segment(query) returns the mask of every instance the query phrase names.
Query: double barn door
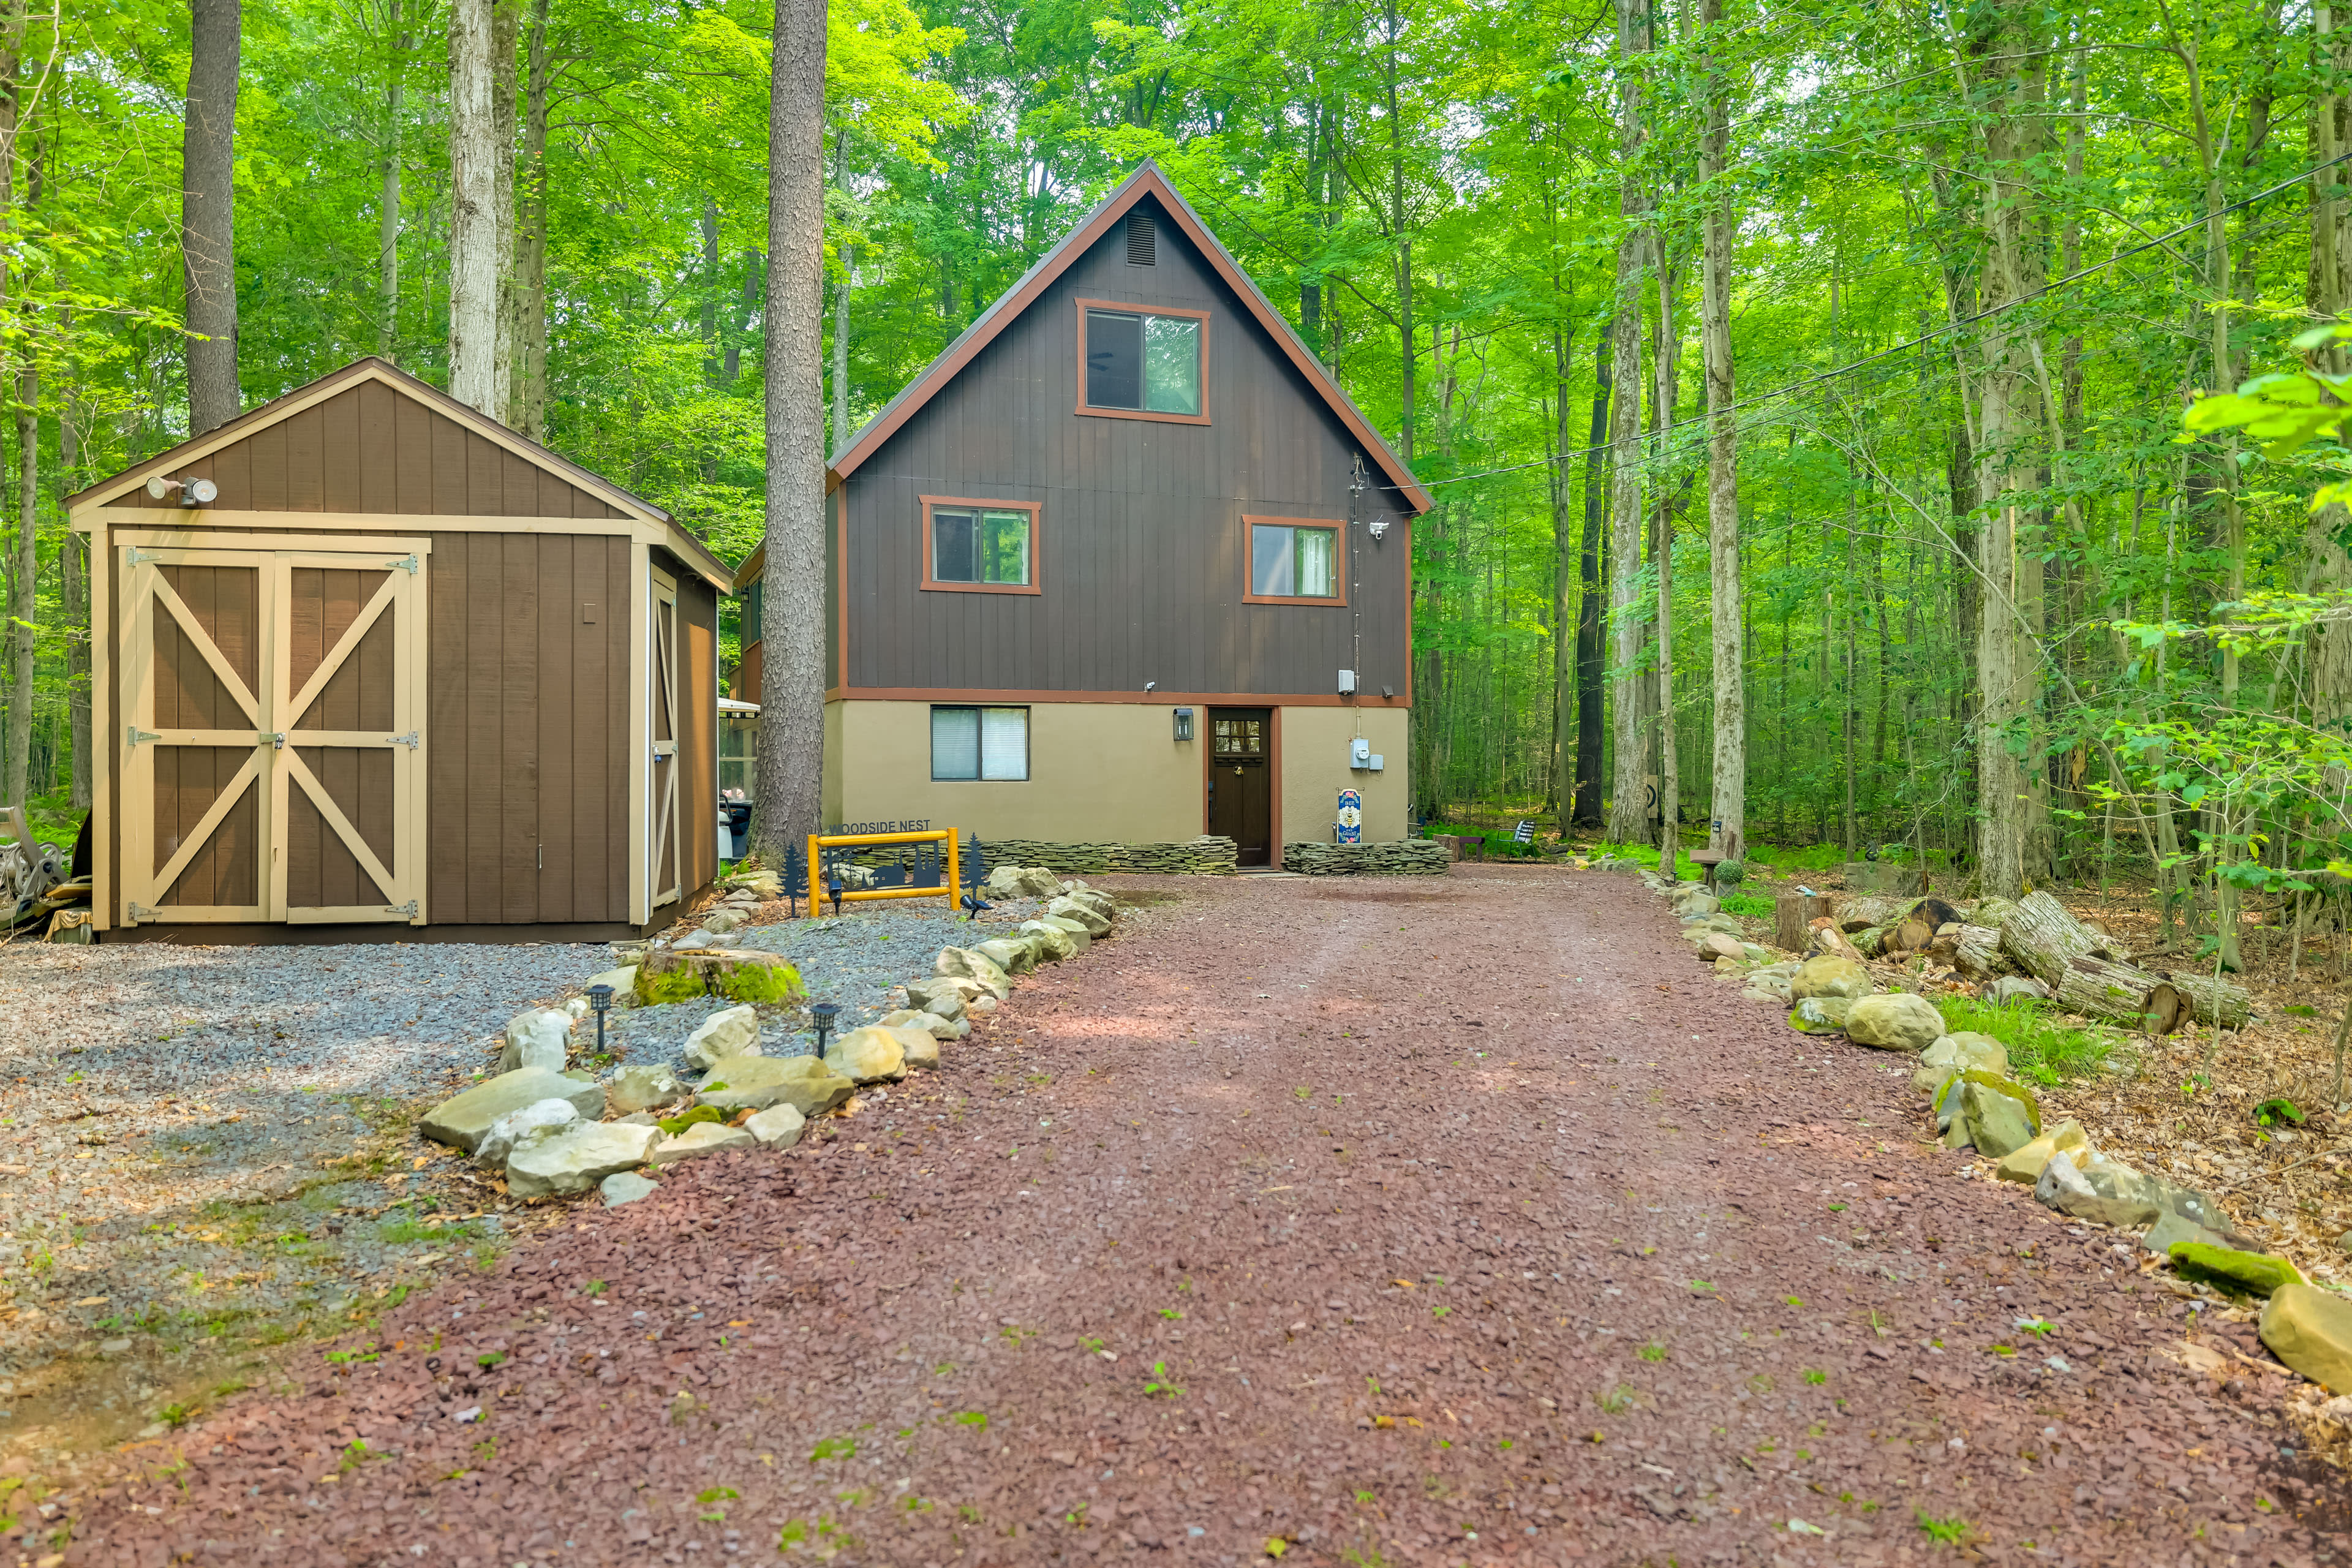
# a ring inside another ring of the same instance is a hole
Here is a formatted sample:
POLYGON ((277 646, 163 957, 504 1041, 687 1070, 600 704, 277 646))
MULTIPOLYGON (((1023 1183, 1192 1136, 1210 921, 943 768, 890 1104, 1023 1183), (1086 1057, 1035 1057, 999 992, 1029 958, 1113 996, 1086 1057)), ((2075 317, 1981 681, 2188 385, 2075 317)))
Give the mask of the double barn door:
POLYGON ((122 658, 121 692, 124 910, 131 921, 425 922, 424 737, 426 587, 422 542, 402 541, 373 549, 124 547, 121 552, 122 658))

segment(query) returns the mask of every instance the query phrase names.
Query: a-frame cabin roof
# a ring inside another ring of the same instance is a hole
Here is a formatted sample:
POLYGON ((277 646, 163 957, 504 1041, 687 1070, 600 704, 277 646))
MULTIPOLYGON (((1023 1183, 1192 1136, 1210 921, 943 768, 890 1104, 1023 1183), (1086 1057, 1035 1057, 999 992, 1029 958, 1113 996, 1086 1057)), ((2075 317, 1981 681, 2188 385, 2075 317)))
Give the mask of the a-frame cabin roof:
POLYGON ((1062 274, 1147 195, 1155 197, 1314 391, 1346 426, 1418 515, 1434 505, 1433 499, 1194 211, 1171 187, 1155 162, 1147 159, 1068 235, 1037 260, 1020 280, 990 306, 832 458, 828 470, 829 484, 847 478, 1034 301, 1062 274))
MULTIPOLYGON (((709 547, 684 529, 667 511, 494 420, 379 357, 368 356, 249 410, 220 426, 172 447, 65 498, 68 512, 85 517, 95 509, 142 503, 137 493, 152 475, 175 474, 224 454, 315 409, 348 406, 352 395, 383 399, 375 385, 419 408, 409 417, 422 419, 426 431, 446 433, 451 440, 484 442, 505 463, 519 462, 553 480, 558 496, 577 492, 579 509, 555 515, 626 519, 637 525, 648 542, 658 541, 706 579, 723 589, 732 575, 709 547)), ((359 529, 372 513, 442 513, 485 518, 527 514, 511 505, 389 506, 355 501, 335 504, 323 501, 316 506, 272 505, 282 515, 332 519, 359 529)), ((315 453, 321 466, 352 454, 315 453)))

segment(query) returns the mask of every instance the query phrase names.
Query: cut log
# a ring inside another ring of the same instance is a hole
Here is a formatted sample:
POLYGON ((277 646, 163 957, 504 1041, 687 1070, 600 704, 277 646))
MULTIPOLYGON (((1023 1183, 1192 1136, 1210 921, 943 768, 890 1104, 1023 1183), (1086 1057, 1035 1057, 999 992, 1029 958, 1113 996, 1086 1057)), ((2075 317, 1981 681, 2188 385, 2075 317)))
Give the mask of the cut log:
POLYGON ((1837 900, 1836 911, 1841 926, 1849 935, 1874 927, 1891 924, 1901 918, 1916 900, 1885 896, 1850 896, 1837 900))
POLYGON ((2207 976, 2164 977, 2116 960, 2106 937, 2082 925, 2047 892, 2037 891, 2021 900, 2000 928, 2000 949, 2050 988, 2053 1001, 2063 1009, 2141 1030, 2149 1028, 2151 1015, 2158 1020, 2159 1034, 2179 1026, 2176 1000, 2184 1000, 2197 1022, 2235 1029, 2244 1026, 2250 1012, 2250 998, 2244 988, 2207 976), (2168 994, 2161 999, 2154 995, 2160 984, 2168 994))
POLYGON ((2187 996, 2197 1023, 2235 1030, 2244 1026, 2251 1015, 2251 997, 2243 986, 2210 975, 2176 973, 2162 978, 2164 985, 2187 996))
POLYGON ((1931 931, 1937 931, 1947 924, 1960 922, 1962 916, 1954 906, 1938 898, 1929 896, 1919 901, 1911 913, 1928 926, 1931 931))
POLYGON ((2056 995, 2063 973, 2074 960, 2084 958, 2113 959, 2105 939, 2084 926, 2048 892, 2036 890, 2019 902, 2000 926, 2002 948, 2021 967, 2042 980, 2056 995))
POLYGON ((1801 952, 1807 950, 1811 922, 1829 914, 1829 900, 1822 895, 1780 894, 1775 898, 1775 946, 1790 952, 1801 952))
POLYGON ((1948 963, 1970 981, 1979 981, 2017 972, 2014 964, 2000 950, 2000 932, 1993 928, 1954 923, 1940 931, 1927 951, 1936 961, 1948 963))
POLYGON ((1915 914, 1905 918, 1893 931, 1882 945, 1884 949, 1898 949, 1906 954, 1925 951, 1934 941, 1935 928, 1915 914))
POLYGON ((2145 1005, 2144 1016, 2147 1032, 2154 1035, 2168 1035, 2175 1031, 2182 1021, 2190 1016, 2193 1005, 2186 994, 2168 982, 2160 982, 2152 988, 2145 1005))

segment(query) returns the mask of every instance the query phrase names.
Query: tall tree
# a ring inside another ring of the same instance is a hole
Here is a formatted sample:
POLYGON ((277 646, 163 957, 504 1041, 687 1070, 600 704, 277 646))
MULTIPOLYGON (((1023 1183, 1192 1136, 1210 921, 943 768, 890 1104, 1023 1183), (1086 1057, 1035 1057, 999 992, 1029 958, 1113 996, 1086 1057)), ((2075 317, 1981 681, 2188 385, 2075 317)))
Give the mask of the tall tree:
POLYGON ((764 652, 756 839, 762 857, 781 868, 790 848, 820 826, 824 734, 824 416, 822 377, 824 282, 824 140, 826 32, 826 0, 775 0, 769 114, 769 271, 765 311, 766 526, 762 617, 764 652))
MULTIPOLYGON (((9 536, 7 638, 8 698, 0 729, 0 804, 22 804, 29 798, 37 654, 37 511, 22 510, 9 536)), ((0 257, 0 310, 14 306, 21 325, 29 327, 28 280, 15 241, 22 227, 16 175, 25 136, 22 86, 27 15, 26 0, 0 0, 0 237, 9 241, 8 253, 0 257)), ((24 416, 20 407, 16 421, 20 440, 20 482, 31 484, 36 453, 23 443, 24 416)), ((19 375, 31 379, 30 332, 21 336, 19 375)), ((11 388, 21 400, 25 387, 11 388)))
POLYGON ((1743 853, 1746 796, 1745 677, 1742 643, 1737 421, 1729 298, 1732 243, 1736 228, 1727 175, 1729 90, 1722 63, 1722 0, 1701 0, 1700 19, 1706 40, 1706 105, 1699 168, 1702 205, 1702 346, 1709 437, 1707 483, 1713 698, 1712 801, 1708 843, 1710 850, 1734 855, 1743 853))
POLYGON ((235 135, 241 46, 241 0, 192 0, 190 63, 184 132, 181 245, 185 295, 186 372, 190 434, 200 434, 233 419, 243 411, 237 350, 236 256, 235 232, 235 135))
POLYGON ((1603 558, 1611 479, 1606 444, 1609 431, 1613 325, 1604 325, 1597 334, 1594 353, 1594 381, 1585 452, 1579 571, 1580 593, 1575 633, 1577 718, 1573 823, 1578 828, 1597 829, 1603 825, 1604 680, 1605 672, 1603 558))
POLYGON ((397 349, 400 289, 399 244, 402 228, 403 179, 403 74, 411 37, 402 26, 401 0, 385 0, 385 39, 388 59, 384 97, 385 125, 381 142, 381 189, 378 217, 379 313, 377 337, 379 353, 389 359, 397 349))
POLYGON ((547 264, 549 242, 548 144, 551 79, 549 38, 550 0, 533 0, 525 53, 526 66, 520 178, 521 194, 516 244, 515 294, 515 336, 516 427, 531 440, 546 441, 548 351, 547 264))
POLYGON ((1617 247, 1612 343, 1611 596, 1612 725, 1614 774, 1608 835, 1619 842, 1643 841, 1650 835, 1645 808, 1647 748, 1642 731, 1641 669, 1644 626, 1638 595, 1644 521, 1640 443, 1643 390, 1641 343, 1644 312, 1641 289, 1647 242, 1645 202, 1640 163, 1646 135, 1641 75, 1651 36, 1650 0, 1616 0, 1620 237, 1617 247))
POLYGON ((505 418, 509 390, 499 358, 502 282, 500 226, 501 164, 510 163, 510 148, 499 144, 493 52, 497 0, 452 0, 449 16, 449 85, 450 195, 448 342, 449 395, 497 420, 505 418))

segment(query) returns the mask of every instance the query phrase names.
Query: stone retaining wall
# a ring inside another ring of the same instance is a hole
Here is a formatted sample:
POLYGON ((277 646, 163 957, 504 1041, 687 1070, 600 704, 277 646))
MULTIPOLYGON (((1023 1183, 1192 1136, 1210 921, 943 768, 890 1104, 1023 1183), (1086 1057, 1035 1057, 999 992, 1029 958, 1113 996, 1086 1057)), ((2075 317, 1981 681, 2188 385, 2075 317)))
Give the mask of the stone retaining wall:
POLYGON ((1238 869, 1238 847, 1228 837, 1205 836, 1189 841, 1171 843, 1063 843, 1009 838, 982 840, 989 866, 1044 867, 1066 877, 1118 872, 1231 875, 1238 869))
POLYGON ((1410 839, 1385 843, 1346 845, 1318 842, 1287 843, 1283 847, 1284 868, 1307 875, 1391 874, 1443 875, 1454 858, 1452 847, 1434 839, 1410 839))

